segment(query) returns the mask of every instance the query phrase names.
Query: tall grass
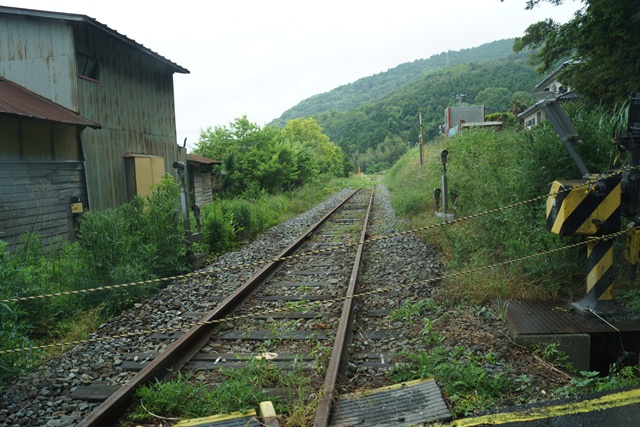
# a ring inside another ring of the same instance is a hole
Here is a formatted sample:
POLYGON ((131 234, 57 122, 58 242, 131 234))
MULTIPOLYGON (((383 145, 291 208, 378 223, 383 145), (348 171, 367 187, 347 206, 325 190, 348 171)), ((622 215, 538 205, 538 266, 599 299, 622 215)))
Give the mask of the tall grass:
MULTIPOLYGON (((87 213, 81 218, 78 242, 61 241, 45 249, 36 234, 23 235, 21 243, 11 254, 7 250, 7 245, 0 241, 0 299, 6 299, 65 292, 150 279, 186 271, 187 266, 185 257, 187 249, 182 222, 178 213, 180 188, 169 176, 161 182, 147 199, 136 199, 115 209, 87 213)), ((139 300, 153 294, 159 287, 155 285, 145 285, 76 296, 70 295, 0 305, 0 350, 14 349, 71 336, 77 339, 79 334, 91 332, 104 317, 118 312, 139 300)), ((41 355, 33 351, 0 356, 0 382, 38 363, 41 355)))
MULTIPOLYGON (((456 217, 462 217, 546 195, 551 182, 557 179, 579 178, 581 174, 554 130, 547 122, 528 131, 506 131, 469 130, 448 139, 441 138, 426 146, 426 163, 420 175, 417 150, 411 151, 396 164, 384 179, 392 194, 392 202, 399 215, 409 217, 415 227, 436 223, 433 191, 441 182, 440 152, 445 148, 449 151, 447 174, 449 188, 457 191, 456 217)), ((545 199, 450 226, 439 227, 425 234, 426 240, 443 250, 449 271, 466 270, 542 252, 575 242, 577 238, 560 237, 547 232, 545 222, 545 199)), ((534 260, 463 276, 449 287, 453 298, 479 301, 498 296, 529 298, 560 298, 584 293, 585 254, 580 249, 539 257, 534 260)), ((615 118, 599 110, 580 109, 574 106, 567 109, 584 143, 576 148, 592 173, 604 172, 610 167, 611 133, 615 118)))
MULTIPOLYGON (((81 220, 78 240, 73 243, 61 241, 46 250, 36 234, 23 235, 21 244, 10 254, 7 250, 7 245, 0 241, 0 299, 6 299, 87 289, 102 286, 127 283, 168 276, 187 271, 187 244, 184 238, 183 222, 179 214, 179 186, 168 176, 154 190, 147 199, 138 198, 115 209, 87 212, 81 220)), ((0 305, 0 349, 7 350, 31 346, 40 343, 76 340, 92 331, 106 318, 157 292, 160 285, 152 284, 79 295, 72 295, 0 305)), ((271 227, 309 209, 325 198, 343 188, 374 185, 371 181, 354 178, 333 178, 291 192, 275 195, 259 194, 255 198, 218 200, 202 210, 204 240, 207 251, 213 255, 237 248, 271 227)), ((43 354, 35 352, 21 352, 0 356, 0 385, 9 378, 39 363, 43 354)))
POLYGON ((204 248, 210 256, 215 256, 237 248, 254 239, 268 229, 308 210, 329 196, 344 188, 372 187, 376 182, 358 177, 350 178, 331 178, 301 187, 293 191, 276 194, 269 194, 265 192, 249 194, 242 198, 221 198, 202 208, 201 213, 202 228, 204 248))

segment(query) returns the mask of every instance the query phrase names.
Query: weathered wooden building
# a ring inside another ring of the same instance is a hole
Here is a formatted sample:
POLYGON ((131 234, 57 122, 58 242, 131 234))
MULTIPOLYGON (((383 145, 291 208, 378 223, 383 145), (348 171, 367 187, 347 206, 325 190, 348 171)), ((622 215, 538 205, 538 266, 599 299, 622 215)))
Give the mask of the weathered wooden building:
MULTIPOLYGON (((176 130, 173 79, 173 73, 189 73, 186 69, 167 59, 90 17, 82 15, 13 8, 0 6, 0 76, 64 107, 100 127, 89 127, 82 131, 76 161, 83 177, 86 190, 86 209, 104 209, 117 206, 132 198, 131 174, 153 178, 141 181, 153 185, 159 178, 159 164, 164 173, 176 174, 172 166, 175 161, 186 162, 186 152, 176 144, 176 130), (127 169, 127 159, 140 159, 127 169)), ((0 154, 8 149, 9 142, 0 135, 0 154)), ((40 138, 36 130, 27 130, 35 135, 40 138)), ((142 195, 147 189, 138 189, 142 195)), ((30 162, 25 156, 21 161, 30 162)))
POLYGON ((83 169, 80 136, 82 129, 89 127, 95 129, 100 128, 97 124, 81 117, 75 113, 12 82, 0 77, 0 238, 13 246, 21 234, 34 231, 39 232, 46 243, 58 237, 73 237, 74 216, 81 213, 87 196, 83 169))
POLYGON ((187 154, 188 168, 187 170, 189 179, 190 197, 191 203, 201 208, 205 205, 213 202, 213 192, 211 172, 214 165, 220 165, 221 161, 212 159, 194 154, 187 154))

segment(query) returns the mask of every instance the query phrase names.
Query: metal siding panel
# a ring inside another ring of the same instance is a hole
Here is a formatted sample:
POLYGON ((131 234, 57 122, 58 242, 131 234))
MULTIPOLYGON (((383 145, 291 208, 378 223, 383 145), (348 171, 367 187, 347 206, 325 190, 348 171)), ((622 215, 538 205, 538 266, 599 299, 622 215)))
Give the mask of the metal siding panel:
POLYGON ((50 122, 34 120, 23 120, 21 125, 24 150, 24 157, 26 161, 53 161, 53 156, 51 126, 50 122))
POLYGON ((20 154, 20 150, 18 126, 18 121, 15 117, 3 116, 0 115, 0 161, 6 161, 19 160, 20 154))
POLYGON ((54 132, 53 139, 55 156, 56 156, 55 160, 80 160, 80 146, 78 136, 78 131, 76 127, 68 125, 54 124, 54 132))
POLYGON ((68 108, 77 111, 75 100, 73 80, 75 76, 73 65, 74 50, 72 33, 70 27, 58 21, 42 20, 31 20, 13 16, 1 16, 0 21, 0 75, 68 108))
POLYGON ((103 34, 94 32, 87 38, 97 46, 95 50, 100 66, 100 83, 80 81, 78 97, 82 117, 101 123, 102 129, 98 131, 85 130, 83 140, 90 205, 92 209, 104 209, 124 203, 127 199, 125 167, 123 156, 128 153, 156 155, 164 158, 165 172, 173 172, 172 163, 177 160, 177 153, 173 91, 173 75, 151 59, 115 40, 103 34))

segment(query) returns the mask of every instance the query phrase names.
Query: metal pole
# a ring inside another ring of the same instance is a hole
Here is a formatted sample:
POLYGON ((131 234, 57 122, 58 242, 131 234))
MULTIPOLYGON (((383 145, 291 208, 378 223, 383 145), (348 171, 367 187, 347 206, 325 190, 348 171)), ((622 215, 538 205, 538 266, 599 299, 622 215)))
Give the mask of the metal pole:
POLYGON ((420 141, 419 140, 420 161, 420 172, 422 175, 424 162, 423 159, 424 155, 423 154, 423 148, 424 144, 423 131, 422 114, 420 111, 419 116, 420 136, 419 135, 420 141))
POLYGON ((581 300, 572 304, 579 314, 583 314, 591 310, 601 314, 611 314, 618 311, 614 303, 611 292, 613 283, 613 239, 587 243, 588 250, 587 261, 588 266, 587 285, 587 295, 581 300))
POLYGON ((443 218, 447 219, 446 218, 448 207, 448 192, 446 174, 446 167, 448 152, 446 149, 441 152, 442 174, 442 196, 443 218))

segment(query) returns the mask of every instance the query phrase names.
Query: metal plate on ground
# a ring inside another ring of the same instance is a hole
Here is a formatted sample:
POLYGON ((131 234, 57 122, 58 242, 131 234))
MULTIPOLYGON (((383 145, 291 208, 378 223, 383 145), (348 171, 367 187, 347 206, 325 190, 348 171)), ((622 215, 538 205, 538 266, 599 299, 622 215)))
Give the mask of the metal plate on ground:
POLYGON ((330 426, 339 427, 356 426, 360 427, 379 426, 407 426, 437 421, 447 421, 451 418, 441 394, 440 390, 434 380, 427 379, 409 382, 356 394, 344 396, 337 401, 330 426))
POLYGON ((175 427, 259 427, 263 425, 258 420, 255 410, 251 410, 245 413, 235 413, 218 415, 210 417, 181 421, 173 426, 175 427))
MULTIPOLYGON (((538 334, 565 334, 588 333, 603 333, 616 332, 613 328, 593 315, 580 315, 570 310, 569 304, 563 303, 510 300, 506 312, 506 319, 517 335, 538 334)), ((640 331, 640 322, 627 320, 617 322, 610 320, 611 324, 622 332, 640 331)))

